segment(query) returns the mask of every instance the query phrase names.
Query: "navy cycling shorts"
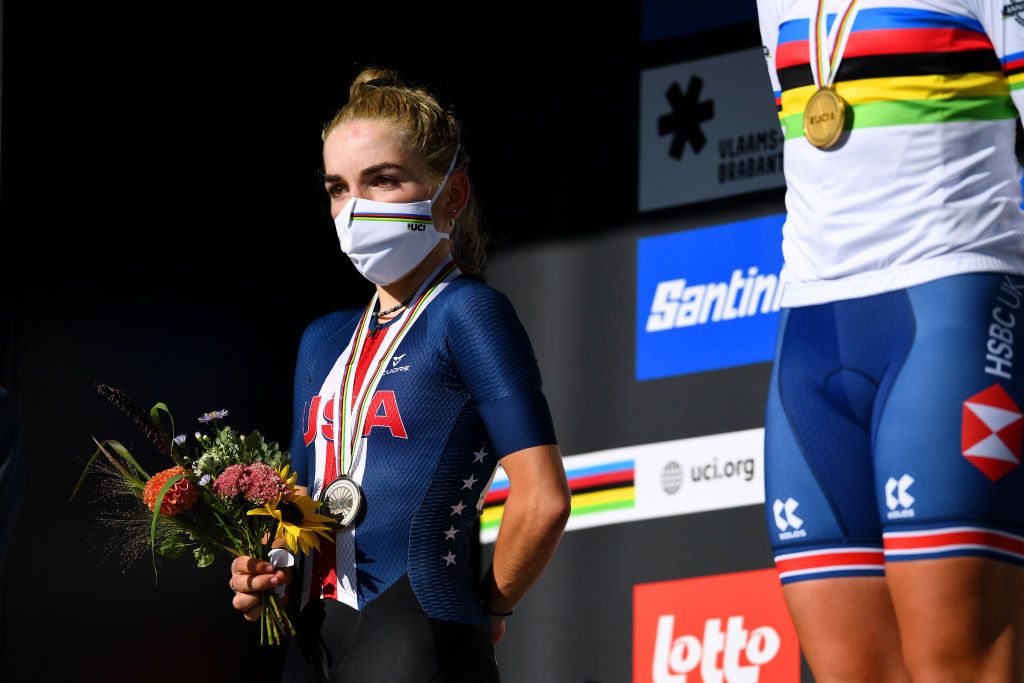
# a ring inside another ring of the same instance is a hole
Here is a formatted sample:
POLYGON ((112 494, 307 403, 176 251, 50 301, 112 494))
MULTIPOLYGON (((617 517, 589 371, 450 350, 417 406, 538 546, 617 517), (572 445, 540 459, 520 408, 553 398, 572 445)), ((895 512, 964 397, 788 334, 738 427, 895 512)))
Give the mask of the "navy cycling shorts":
POLYGON ((783 309, 766 414, 766 516, 781 582, 849 576, 883 576, 886 562, 978 555, 1024 566, 1024 471, 1020 468, 1024 396, 1024 276, 973 272, 945 278, 903 290, 820 305, 783 309))

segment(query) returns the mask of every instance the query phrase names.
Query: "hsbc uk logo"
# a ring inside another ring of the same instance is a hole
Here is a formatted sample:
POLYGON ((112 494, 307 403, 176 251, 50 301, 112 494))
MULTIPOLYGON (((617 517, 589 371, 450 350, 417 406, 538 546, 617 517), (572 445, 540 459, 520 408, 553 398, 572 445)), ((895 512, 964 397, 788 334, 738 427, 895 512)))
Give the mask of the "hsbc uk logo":
POLYGON ((773 510, 774 520, 779 532, 779 539, 784 540, 806 537, 807 533, 802 527, 804 523, 802 519, 795 514, 795 510, 799 506, 799 502, 790 497, 783 501, 777 498, 773 504, 773 510))
POLYGON ((996 384, 970 397, 963 403, 961 440, 963 456, 993 482, 998 480, 1018 467, 1021 461, 1022 439, 1024 432, 1024 414, 1001 385, 996 384))
POLYGON ((915 480, 908 474, 904 474, 898 479, 890 476, 885 485, 885 497, 886 505, 889 511, 887 515, 888 519, 900 519, 913 517, 915 513, 912 507, 916 499, 908 492, 915 480))

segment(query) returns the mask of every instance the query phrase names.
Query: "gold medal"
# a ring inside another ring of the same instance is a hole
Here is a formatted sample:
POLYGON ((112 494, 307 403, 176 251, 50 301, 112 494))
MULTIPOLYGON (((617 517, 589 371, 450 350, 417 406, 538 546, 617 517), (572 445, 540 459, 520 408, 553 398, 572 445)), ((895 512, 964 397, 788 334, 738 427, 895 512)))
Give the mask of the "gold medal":
POLYGON ((807 101, 803 114, 803 133, 810 143, 820 149, 830 149, 838 143, 846 127, 847 104, 836 92, 833 86, 857 12, 857 0, 848 0, 844 10, 838 13, 829 32, 827 24, 826 0, 818 0, 813 22, 809 22, 809 43, 812 78, 818 88, 807 101))
POLYGON ((807 102, 803 118, 803 132, 810 143, 821 149, 827 149, 832 147, 839 141, 844 129, 846 110, 846 104, 833 88, 821 88, 816 91, 807 102))

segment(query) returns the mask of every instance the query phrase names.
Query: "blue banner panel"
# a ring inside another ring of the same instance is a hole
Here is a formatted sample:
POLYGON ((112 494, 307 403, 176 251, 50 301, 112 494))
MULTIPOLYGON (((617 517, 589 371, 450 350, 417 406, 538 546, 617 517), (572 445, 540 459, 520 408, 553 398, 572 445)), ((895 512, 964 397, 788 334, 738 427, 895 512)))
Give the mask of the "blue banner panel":
POLYGON ((637 245, 637 300, 635 377, 639 381, 768 361, 773 355, 781 290, 779 274, 782 267, 781 230, 786 215, 778 214, 755 219, 640 239, 637 245))
POLYGON ((757 20, 756 0, 741 0, 737 2, 709 3, 692 0, 644 0, 642 10, 641 37, 643 42, 651 42, 668 38, 676 37, 757 20))

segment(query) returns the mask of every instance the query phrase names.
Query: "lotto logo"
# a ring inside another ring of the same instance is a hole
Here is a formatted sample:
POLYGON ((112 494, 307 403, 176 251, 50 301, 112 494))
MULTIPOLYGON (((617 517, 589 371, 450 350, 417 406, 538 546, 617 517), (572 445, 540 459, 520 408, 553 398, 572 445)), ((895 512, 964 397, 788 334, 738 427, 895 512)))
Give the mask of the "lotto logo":
POLYGON ((799 680, 799 649, 794 628, 785 607, 779 582, 772 569, 638 585, 634 587, 634 683, 722 683, 795 682, 799 680))
POLYGON ((1022 431, 1024 431, 1024 415, 1000 384, 995 384, 965 400, 962 415, 962 455, 991 480, 996 481, 1019 466, 1021 458, 1022 431))
POLYGON ((673 639, 675 618, 671 615, 659 616, 652 674, 656 683, 685 683, 688 674, 699 668, 702 681, 758 681, 761 666, 770 662, 778 653, 780 646, 779 632, 769 626, 762 626, 749 631, 743 628, 743 616, 729 617, 724 632, 721 619, 711 619, 705 622, 702 640, 691 634, 673 639), (750 664, 745 666, 739 662, 744 655, 750 664), (717 664, 720 654, 723 660, 721 670, 717 664))

